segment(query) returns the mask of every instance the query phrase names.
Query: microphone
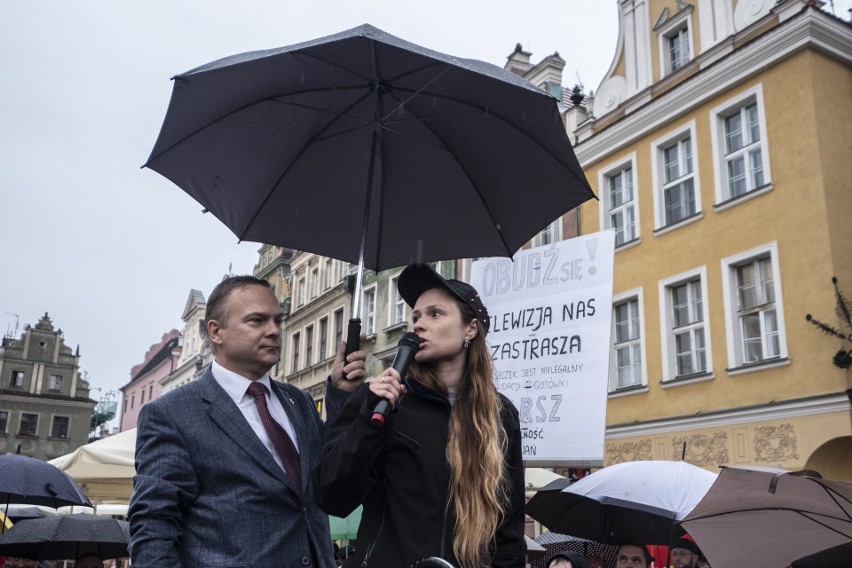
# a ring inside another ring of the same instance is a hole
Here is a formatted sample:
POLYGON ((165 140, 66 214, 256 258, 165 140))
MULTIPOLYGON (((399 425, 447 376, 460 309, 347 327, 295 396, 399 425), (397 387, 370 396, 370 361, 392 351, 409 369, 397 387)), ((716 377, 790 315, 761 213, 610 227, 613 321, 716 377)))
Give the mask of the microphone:
MULTIPOLYGON (((416 353, 419 349, 420 339, 416 333, 411 332, 407 332, 399 342, 396 355, 392 364, 392 368, 398 372, 401 378, 404 378, 407 370, 416 353)), ((376 404, 371 419, 371 423, 378 428, 384 426, 390 407, 389 401, 383 398, 376 404)))

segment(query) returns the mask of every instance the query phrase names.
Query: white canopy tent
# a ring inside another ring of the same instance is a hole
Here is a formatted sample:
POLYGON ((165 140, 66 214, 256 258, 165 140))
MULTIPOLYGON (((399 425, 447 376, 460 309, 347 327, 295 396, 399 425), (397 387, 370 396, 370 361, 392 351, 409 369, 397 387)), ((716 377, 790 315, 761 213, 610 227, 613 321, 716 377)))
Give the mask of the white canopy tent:
POLYGON ((127 504, 130 498, 135 470, 134 460, 136 440, 136 428, 85 445, 72 452, 49 462, 70 475, 83 489, 96 507, 102 504, 127 504))

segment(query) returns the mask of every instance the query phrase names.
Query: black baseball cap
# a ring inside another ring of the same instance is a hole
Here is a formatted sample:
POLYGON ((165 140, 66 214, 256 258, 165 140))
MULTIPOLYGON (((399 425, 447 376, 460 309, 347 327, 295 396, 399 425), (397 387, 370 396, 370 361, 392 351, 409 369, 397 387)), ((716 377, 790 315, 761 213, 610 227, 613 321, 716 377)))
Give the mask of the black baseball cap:
POLYGON ((410 307, 414 307, 415 303, 422 293, 430 289, 439 288, 446 290, 461 302, 468 306, 486 335, 490 327, 490 320, 487 310, 482 302, 476 289, 469 284, 455 279, 445 279, 429 265, 420 263, 407 266, 400 275, 397 284, 400 295, 410 307))

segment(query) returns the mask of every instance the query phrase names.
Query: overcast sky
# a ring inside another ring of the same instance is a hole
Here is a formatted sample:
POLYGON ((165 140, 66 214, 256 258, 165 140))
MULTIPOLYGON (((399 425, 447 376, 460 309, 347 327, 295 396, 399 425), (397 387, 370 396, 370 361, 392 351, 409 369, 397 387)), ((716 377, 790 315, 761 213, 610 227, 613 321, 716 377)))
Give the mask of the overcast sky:
POLYGON ((0 4, 0 251, 0 334, 36 322, 47 311, 72 348, 80 347, 82 369, 87 372, 95 399, 128 383, 130 367, 142 362, 147 349, 169 330, 182 327, 180 316, 190 289, 199 288, 206 296, 226 272, 251 273, 257 258, 258 243, 238 244, 235 236, 184 192, 152 170, 140 169, 155 142, 171 93, 171 76, 234 53, 285 46, 369 23, 412 42, 453 55, 484 60, 502 66, 517 42, 533 54, 534 63, 557 50, 566 61, 562 84, 572 86, 579 76, 587 90, 596 89, 611 63, 617 43, 617 0, 431 0, 418 2, 399 0, 232 0, 101 0, 3 0, 0 4))

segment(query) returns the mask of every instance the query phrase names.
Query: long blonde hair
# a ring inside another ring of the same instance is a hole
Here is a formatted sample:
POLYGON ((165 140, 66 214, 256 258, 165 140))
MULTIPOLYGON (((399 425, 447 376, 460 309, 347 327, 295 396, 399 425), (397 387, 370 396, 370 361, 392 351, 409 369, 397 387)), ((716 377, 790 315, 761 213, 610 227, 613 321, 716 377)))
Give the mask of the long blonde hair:
MULTIPOLYGON (((454 555, 462 568, 479 568, 485 565, 493 551, 496 532, 505 515, 508 501, 508 473, 504 458, 507 445, 507 436, 500 416, 501 402, 493 382, 493 369, 483 330, 477 321, 478 331, 467 350, 466 371, 452 408, 449 427, 449 438, 446 454, 451 474, 448 508, 451 504, 456 514, 453 543, 454 555)), ((417 365, 411 372, 424 384, 434 389, 445 390, 431 369, 417 365)), ((468 307, 460 303, 463 321, 467 324, 474 319, 468 307)))

